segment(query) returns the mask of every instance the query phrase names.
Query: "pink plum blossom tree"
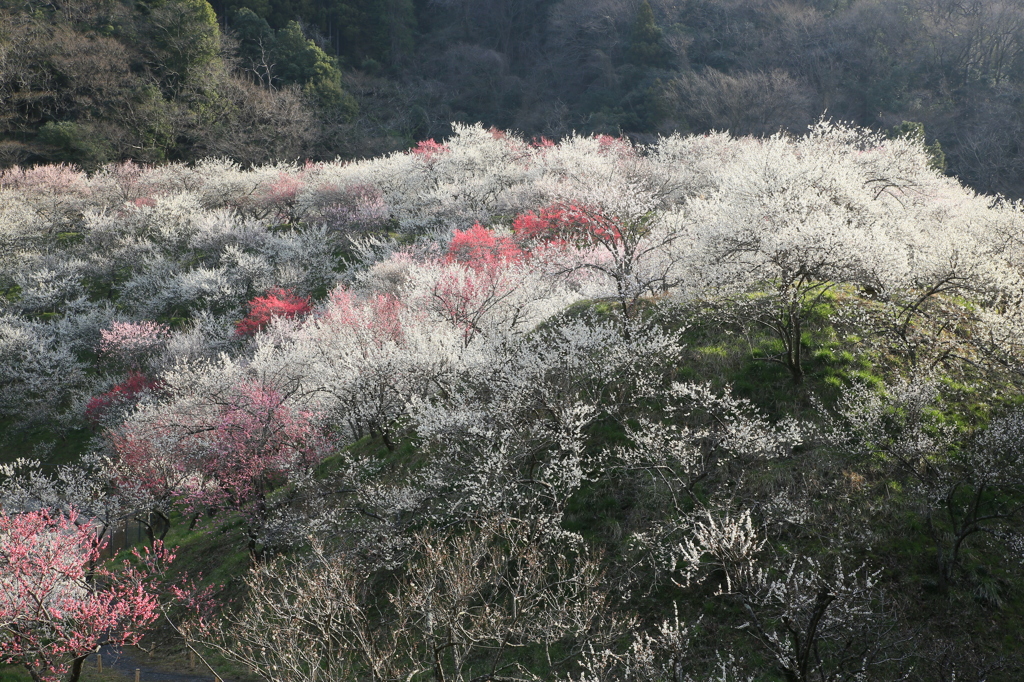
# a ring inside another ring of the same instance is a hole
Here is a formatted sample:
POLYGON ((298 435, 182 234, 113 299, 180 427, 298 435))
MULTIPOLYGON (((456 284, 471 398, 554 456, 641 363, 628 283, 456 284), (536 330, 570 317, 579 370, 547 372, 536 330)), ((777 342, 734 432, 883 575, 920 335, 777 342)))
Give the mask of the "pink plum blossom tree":
POLYGON ((100 330, 101 341, 97 349, 101 355, 117 360, 133 370, 139 371, 145 358, 159 349, 170 335, 170 327, 165 324, 148 321, 139 323, 127 322, 114 322, 109 329, 100 330))
POLYGON ((137 567, 127 563, 117 571, 97 567, 101 544, 86 522, 82 523, 73 510, 66 515, 45 510, 12 515, 0 511, 0 662, 24 666, 36 682, 78 681, 85 658, 100 646, 135 644, 158 615, 159 602, 149 579, 157 568, 174 558, 160 547, 152 554, 146 554, 137 567))

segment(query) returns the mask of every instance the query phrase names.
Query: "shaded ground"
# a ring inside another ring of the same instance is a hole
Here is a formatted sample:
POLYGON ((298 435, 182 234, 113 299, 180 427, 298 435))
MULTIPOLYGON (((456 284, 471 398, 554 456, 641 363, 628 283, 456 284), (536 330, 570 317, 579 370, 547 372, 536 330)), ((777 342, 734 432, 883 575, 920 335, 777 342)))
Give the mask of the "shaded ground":
MULTIPOLYGON (((128 652, 107 646, 101 649, 103 667, 104 671, 114 671, 134 680, 135 670, 140 669, 140 682, 217 682, 218 678, 212 673, 208 670, 204 670, 201 661, 196 660, 196 670, 175 670, 151 661, 134 651, 128 652)), ((93 671, 97 668, 96 655, 91 655, 87 661, 87 667, 93 671)), ((225 678, 219 678, 223 682, 234 682, 225 678)))

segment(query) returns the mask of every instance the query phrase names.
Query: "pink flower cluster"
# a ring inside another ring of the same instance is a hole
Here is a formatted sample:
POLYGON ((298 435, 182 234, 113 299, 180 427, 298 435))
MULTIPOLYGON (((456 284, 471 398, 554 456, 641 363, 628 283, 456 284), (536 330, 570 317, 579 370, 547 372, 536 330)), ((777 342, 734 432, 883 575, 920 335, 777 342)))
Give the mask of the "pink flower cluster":
MULTIPOLYGON (((38 680, 56 681, 69 670, 75 661, 83 658, 103 644, 125 645, 137 643, 145 629, 158 615, 158 599, 147 583, 153 563, 140 569, 130 567, 126 562, 123 570, 116 573, 96 566, 102 546, 88 523, 73 511, 65 515, 47 510, 12 515, 0 511, 0 625, 0 664, 25 666, 38 680)), ((158 558, 165 563, 173 558, 161 549, 158 558)))
POLYGON ((424 161, 429 162, 433 160, 434 156, 449 152, 449 146, 437 142, 432 139, 428 139, 420 142, 410 150, 412 154, 421 157, 424 161))
POLYGON ((131 364, 137 363, 140 357, 156 348, 165 341, 170 334, 169 325, 148 321, 136 323, 130 322, 113 322, 110 329, 101 330, 101 341, 98 347, 99 354, 110 357, 114 357, 131 364))
POLYGON ((149 378, 139 372, 132 372, 126 380, 114 386, 110 391, 93 397, 88 403, 85 410, 85 415, 88 421, 95 425, 101 421, 108 410, 113 406, 126 404, 145 391, 154 391, 160 388, 160 382, 149 378))
POLYGON ((401 316, 406 308, 403 302, 391 294, 377 294, 364 303, 357 302, 350 291, 344 288, 337 288, 331 295, 331 303, 323 319, 334 325, 342 326, 361 339, 368 338, 377 348, 388 342, 402 343, 403 331, 401 316))
POLYGON ((600 211, 574 204, 554 204, 536 211, 519 215, 513 222, 513 230, 517 237, 525 241, 538 241, 550 244, 562 244, 569 243, 579 247, 591 246, 599 242, 606 243, 618 243, 622 238, 619 222, 614 216, 608 216, 600 211))
POLYGON ((272 488, 287 479, 289 473, 312 463, 323 454, 318 445, 318 434, 307 413, 291 409, 283 404, 284 397, 277 391, 252 381, 235 387, 236 394, 223 409, 214 426, 213 437, 201 465, 205 478, 217 481, 217 485, 205 487, 198 497, 211 506, 226 504, 234 508, 244 507, 251 502, 259 503, 272 488))
POLYGON ((311 414, 285 406, 282 393, 257 382, 246 382, 236 386, 216 414, 185 425, 154 423, 141 428, 116 429, 109 435, 117 457, 118 477, 127 484, 138 486, 163 503, 179 502, 190 513, 201 513, 209 508, 226 508, 240 511, 249 516, 252 532, 256 531, 265 512, 266 496, 295 472, 314 466, 327 450, 323 436, 314 424, 311 414))
POLYGON ((449 263, 456 262, 464 264, 478 271, 511 263, 521 263, 528 258, 529 253, 521 248, 511 237, 496 236, 494 232, 477 223, 465 231, 455 230, 453 238, 450 243, 446 261, 449 263))

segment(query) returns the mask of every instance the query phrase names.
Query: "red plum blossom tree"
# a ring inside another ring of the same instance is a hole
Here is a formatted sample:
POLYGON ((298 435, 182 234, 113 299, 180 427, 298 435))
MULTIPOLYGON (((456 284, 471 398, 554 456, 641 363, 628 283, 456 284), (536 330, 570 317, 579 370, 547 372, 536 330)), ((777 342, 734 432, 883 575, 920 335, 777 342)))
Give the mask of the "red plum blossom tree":
POLYGON ((265 328, 275 316, 291 319, 308 313, 311 309, 309 299, 300 297, 290 290, 278 289, 270 289, 264 296, 254 298, 249 303, 249 314, 236 325, 236 333, 240 336, 250 336, 265 328))

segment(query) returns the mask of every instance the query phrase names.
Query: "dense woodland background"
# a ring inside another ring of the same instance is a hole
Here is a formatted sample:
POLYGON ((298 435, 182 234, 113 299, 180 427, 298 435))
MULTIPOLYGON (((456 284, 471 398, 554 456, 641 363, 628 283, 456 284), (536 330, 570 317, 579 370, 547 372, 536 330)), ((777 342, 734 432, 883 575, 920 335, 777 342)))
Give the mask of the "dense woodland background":
POLYGON ((447 136, 454 120, 555 138, 573 132, 623 135, 647 143, 660 133, 728 130, 735 134, 768 134, 784 129, 799 133, 822 115, 887 131, 905 120, 923 123, 929 141, 941 143, 949 171, 980 191, 1020 197, 1024 183, 1024 150, 1020 149, 1024 114, 1024 6, 1011 0, 317 0, 74 0, 0 0, 0 165, 69 161, 90 169, 109 161, 131 159, 146 162, 228 156, 245 164, 279 160, 357 158, 409 147, 414 141, 447 136))

